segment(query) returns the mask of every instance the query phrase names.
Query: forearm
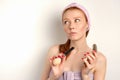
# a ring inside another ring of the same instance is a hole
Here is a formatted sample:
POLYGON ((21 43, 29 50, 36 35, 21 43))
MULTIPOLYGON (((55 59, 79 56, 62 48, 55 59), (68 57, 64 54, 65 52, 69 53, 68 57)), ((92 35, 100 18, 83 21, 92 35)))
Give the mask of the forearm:
POLYGON ((51 74, 49 78, 47 79, 50 80, 58 80, 58 77, 52 74, 51 74))

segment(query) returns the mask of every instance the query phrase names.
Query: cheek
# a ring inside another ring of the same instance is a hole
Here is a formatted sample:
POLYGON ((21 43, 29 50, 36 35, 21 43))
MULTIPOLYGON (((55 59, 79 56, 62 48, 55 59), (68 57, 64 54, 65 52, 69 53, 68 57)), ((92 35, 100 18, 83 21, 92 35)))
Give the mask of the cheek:
POLYGON ((81 29, 82 31, 86 31, 86 27, 84 25, 81 29))
POLYGON ((64 30, 67 34, 68 32, 68 28, 66 27, 64 27, 64 30))
POLYGON ((87 27, 83 26, 78 29, 80 32, 86 32, 86 28, 87 27))
POLYGON ((82 32, 86 32, 87 26, 87 24, 85 20, 84 19, 81 23, 80 25, 79 23, 80 27, 79 25, 79 30, 82 32))

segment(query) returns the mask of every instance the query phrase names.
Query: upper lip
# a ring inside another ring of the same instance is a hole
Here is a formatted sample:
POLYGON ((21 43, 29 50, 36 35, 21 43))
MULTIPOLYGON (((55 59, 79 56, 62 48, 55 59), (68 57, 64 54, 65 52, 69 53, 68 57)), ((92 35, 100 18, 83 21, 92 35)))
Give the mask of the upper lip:
POLYGON ((76 34, 78 32, 71 32, 68 34, 76 34))

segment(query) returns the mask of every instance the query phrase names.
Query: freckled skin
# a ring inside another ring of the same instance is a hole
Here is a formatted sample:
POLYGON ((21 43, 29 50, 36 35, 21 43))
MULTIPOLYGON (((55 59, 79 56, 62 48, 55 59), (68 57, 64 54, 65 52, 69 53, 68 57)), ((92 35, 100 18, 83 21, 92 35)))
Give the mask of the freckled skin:
POLYGON ((84 16, 84 13, 81 11, 77 9, 72 9, 74 10, 68 10, 64 13, 63 18, 63 24, 64 30, 66 33, 69 39, 74 40, 75 39, 76 40, 80 39, 83 35, 85 35, 88 25, 84 16), (78 33, 74 36, 71 36, 70 33, 71 32, 75 32, 78 33), (64 21, 68 21, 68 23, 66 24, 64 24, 64 21), (80 21, 75 22, 76 19, 79 19, 80 21))

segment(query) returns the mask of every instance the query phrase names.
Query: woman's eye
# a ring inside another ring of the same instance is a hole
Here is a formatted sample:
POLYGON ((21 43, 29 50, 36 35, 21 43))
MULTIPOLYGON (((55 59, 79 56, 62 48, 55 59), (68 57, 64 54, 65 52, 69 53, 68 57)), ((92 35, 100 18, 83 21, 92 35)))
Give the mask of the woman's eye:
POLYGON ((75 22, 80 22, 80 19, 75 19, 75 22))
POLYGON ((64 24, 69 24, 69 21, 64 21, 64 24))

